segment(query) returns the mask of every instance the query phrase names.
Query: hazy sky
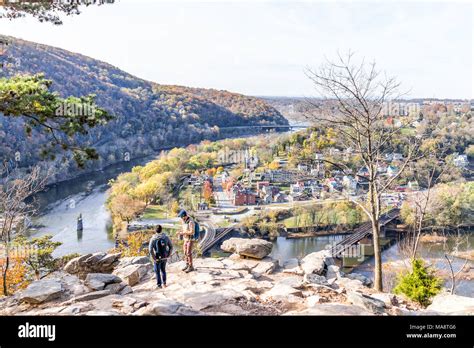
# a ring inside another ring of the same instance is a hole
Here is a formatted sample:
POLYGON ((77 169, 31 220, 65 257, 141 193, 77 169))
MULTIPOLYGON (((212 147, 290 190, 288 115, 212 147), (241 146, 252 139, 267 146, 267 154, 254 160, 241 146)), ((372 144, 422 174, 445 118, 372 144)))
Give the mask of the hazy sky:
POLYGON ((474 43, 474 6, 468 2, 386 2, 260 1, 201 1, 119 0, 113 5, 86 8, 80 16, 65 19, 65 25, 56 27, 50 24, 42 24, 31 18, 0 22, 0 33, 59 47, 105 61, 139 77, 160 83, 224 89, 252 95, 265 95, 314 96, 315 92, 303 71, 306 66, 318 66, 326 56, 331 58, 339 51, 353 50, 360 56, 375 60, 388 74, 397 76, 412 97, 473 98, 474 82, 473 73, 474 43))

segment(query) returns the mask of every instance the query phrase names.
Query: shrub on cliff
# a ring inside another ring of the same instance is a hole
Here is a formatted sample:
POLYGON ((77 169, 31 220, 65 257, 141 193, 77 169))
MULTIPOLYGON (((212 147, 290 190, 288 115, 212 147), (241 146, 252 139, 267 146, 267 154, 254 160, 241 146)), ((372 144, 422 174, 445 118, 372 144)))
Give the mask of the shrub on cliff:
POLYGON ((403 294, 410 299, 419 303, 424 306, 429 305, 431 297, 432 297, 439 293, 441 289, 442 280, 434 274, 433 270, 428 265, 427 267, 422 259, 414 259, 412 262, 412 268, 411 272, 399 276, 398 283, 394 289, 394 293, 399 294, 403 294))

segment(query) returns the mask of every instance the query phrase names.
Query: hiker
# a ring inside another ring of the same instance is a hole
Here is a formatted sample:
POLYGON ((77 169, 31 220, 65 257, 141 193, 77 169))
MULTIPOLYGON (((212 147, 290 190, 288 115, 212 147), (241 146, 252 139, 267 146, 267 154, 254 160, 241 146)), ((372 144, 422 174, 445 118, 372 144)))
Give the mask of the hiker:
POLYGON ((183 245, 184 256, 185 254, 186 266, 181 270, 187 273, 194 271, 192 255, 193 243, 193 239, 195 231, 195 223, 192 218, 190 218, 185 210, 181 210, 178 215, 183 221, 183 227, 182 232, 178 233, 183 237, 184 242, 183 245))
POLYGON ((154 262, 154 269, 156 276, 157 284, 157 288, 166 287, 166 266, 167 260, 170 256, 172 252, 173 246, 170 239, 166 234, 162 232, 162 226, 158 225, 155 231, 156 232, 151 239, 149 243, 149 254, 152 258, 154 262))

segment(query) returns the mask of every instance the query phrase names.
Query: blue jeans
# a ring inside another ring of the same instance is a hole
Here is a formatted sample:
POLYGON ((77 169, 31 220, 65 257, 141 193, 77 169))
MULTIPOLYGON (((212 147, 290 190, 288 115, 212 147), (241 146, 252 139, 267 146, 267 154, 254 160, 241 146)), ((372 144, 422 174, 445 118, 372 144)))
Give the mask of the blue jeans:
POLYGON ((166 260, 161 260, 163 261, 156 261, 154 264, 154 270, 156 275, 157 285, 161 286, 163 284, 162 283, 166 285, 166 260))

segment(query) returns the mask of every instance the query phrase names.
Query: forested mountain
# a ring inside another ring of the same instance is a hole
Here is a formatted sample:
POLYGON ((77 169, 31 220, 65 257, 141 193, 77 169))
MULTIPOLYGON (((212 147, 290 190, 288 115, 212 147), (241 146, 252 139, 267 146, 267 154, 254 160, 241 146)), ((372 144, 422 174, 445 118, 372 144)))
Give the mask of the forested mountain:
MULTIPOLYGON (((105 126, 92 129, 88 135, 79 137, 79 142, 96 148, 100 155, 100 159, 87 164, 86 171, 124 160, 127 156, 134 158, 151 154, 163 148, 184 145, 206 139, 214 139, 233 135, 230 130, 220 131, 218 127, 249 126, 247 133, 253 132, 251 126, 269 124, 288 124, 287 120, 275 109, 259 99, 225 91, 177 86, 162 85, 135 77, 109 64, 78 54, 61 49, 9 37, 0 37, 9 41, 5 55, 7 60, 2 75, 31 74, 44 73, 45 77, 53 81, 52 90, 56 91, 63 97, 93 94, 97 95, 96 104, 114 115, 115 119, 105 126)), ((46 135, 35 133, 30 137, 25 136, 22 120, 0 116, 0 160, 11 160, 18 151, 21 155, 20 166, 24 167, 37 163, 41 160, 37 149, 48 140, 46 135)), ((54 169, 54 181, 65 179, 77 174, 77 166, 68 158, 59 158, 50 164, 54 169)))

